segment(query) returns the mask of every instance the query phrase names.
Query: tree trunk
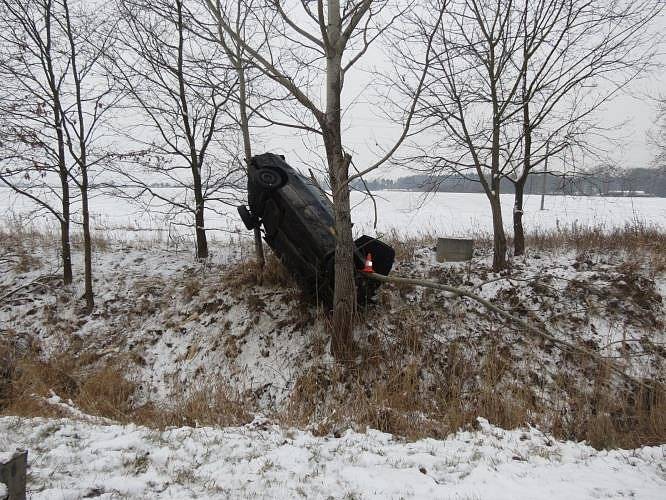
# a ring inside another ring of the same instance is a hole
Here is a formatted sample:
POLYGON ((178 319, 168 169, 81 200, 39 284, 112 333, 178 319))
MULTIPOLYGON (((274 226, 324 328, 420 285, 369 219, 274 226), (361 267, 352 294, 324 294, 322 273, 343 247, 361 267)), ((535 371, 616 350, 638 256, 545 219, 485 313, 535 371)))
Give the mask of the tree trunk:
POLYGON ((353 323, 356 304, 355 277, 353 254, 353 242, 351 224, 348 176, 351 157, 343 152, 341 130, 341 103, 342 83, 341 74, 343 45, 341 41, 341 10, 339 0, 328 0, 328 32, 329 42, 326 49, 326 112, 321 124, 326 151, 331 185, 333 193, 336 238, 335 259, 335 276, 333 322, 333 328, 331 340, 331 352, 337 359, 345 361, 350 359, 353 353, 353 323))
MULTIPOLYGON (((88 198, 88 189, 89 191, 86 134, 84 119, 81 75, 78 71, 75 40, 71 22, 68 2, 64 0, 62 5, 65 13, 66 31, 70 46, 70 63, 76 98, 76 104, 78 131, 79 154, 76 160, 81 172, 81 181, 79 185, 82 198, 82 217, 84 240, 84 295, 86 303, 86 313, 90 314, 94 307, 94 301, 92 283, 92 252, 88 198)), ((70 152, 76 157, 71 148, 71 143, 68 139, 70 146, 70 152)))
POLYGON ((200 179, 196 179, 194 188, 195 192, 195 222, 196 244, 196 256, 200 259, 204 259, 208 257, 208 248, 206 232, 204 222, 204 202, 201 187, 201 183, 200 179))
POLYGON ((53 100, 53 125, 56 134, 58 155, 58 172, 61 183, 62 207, 61 232, 61 246, 63 269, 63 283, 67 285, 72 283, 73 279, 71 256, 70 229, 70 212, 69 173, 65 161, 65 141, 63 127, 63 118, 60 100, 60 92, 53 66, 52 53, 51 22, 52 18, 51 3, 45 5, 45 18, 46 38, 45 57, 47 80, 53 100))
POLYGON ((524 148, 523 171, 514 184, 515 191, 514 198, 513 220, 514 236, 514 256, 520 256, 524 254, 525 248, 525 243, 524 230, 522 221, 523 213, 523 199, 525 184, 532 167, 531 157, 532 141, 532 129, 530 116, 529 97, 527 86, 527 70, 528 52, 527 35, 528 31, 527 26, 527 15, 523 16, 523 28, 525 35, 525 41, 523 49, 522 88, 522 99, 524 148))
POLYGON ((73 280, 71 256, 70 233, 70 210, 69 187, 66 170, 64 173, 61 169, 60 175, 61 181, 62 207, 62 219, 60 220, 61 236, 61 247, 63 271, 63 283, 67 285, 71 284, 73 280))
POLYGON ((353 354, 353 324, 356 302, 356 294, 354 276, 355 272, 353 250, 354 246, 351 223, 349 189, 347 185, 349 162, 351 158, 343 156, 341 144, 332 144, 333 153, 329 165, 334 177, 333 186, 334 197, 333 201, 336 230, 334 306, 333 315, 333 328, 331 340, 331 352, 338 360, 348 360, 353 354))
POLYGON ((507 258, 506 260, 507 246, 506 237, 503 225, 499 188, 500 178, 495 178, 491 184, 493 189, 488 195, 490 201, 493 223, 493 271, 497 272, 507 267, 507 258))
POLYGON ((82 181, 81 185, 82 205, 83 232, 84 240, 84 271, 85 289, 86 313, 90 314, 94 307, 94 299, 92 283, 92 251, 89 216, 88 195, 88 189, 87 166, 82 169, 82 181))
MULTIPOLYGON (((249 165, 252 155, 251 139, 249 128, 249 121, 247 113, 247 90, 245 72, 242 63, 242 52, 240 46, 237 45, 237 49, 235 54, 228 54, 233 58, 238 79, 239 85, 239 104, 240 122, 243 139, 246 166, 249 170, 249 165)), ((254 227, 254 234, 255 257, 258 265, 257 278, 258 283, 261 284, 263 279, 263 272, 265 265, 265 260, 260 227, 254 227)))
POLYGON ((523 205, 525 182, 527 177, 521 177, 515 184, 515 189, 513 215, 514 243, 514 256, 519 256, 524 254, 525 248, 525 241, 524 230, 522 221, 523 215, 523 205))
POLYGON ((187 97, 184 66, 184 34, 185 26, 183 18, 183 0, 176 0, 175 4, 177 15, 178 40, 177 51, 177 66, 175 70, 178 80, 178 96, 182 121, 190 151, 189 159, 193 182, 193 188, 195 199, 195 222, 196 258, 203 259, 208 257, 208 247, 205 227, 204 206, 204 200, 201 179, 201 171, 203 160, 203 154, 199 155, 197 149, 194 128, 190 123, 191 119, 187 97))
POLYGON ((265 265, 265 258, 263 250, 263 244, 262 240, 261 231, 259 227, 255 227, 253 231, 254 231, 254 237, 255 257, 257 262, 258 268, 258 273, 257 280, 260 285, 263 280, 263 272, 265 265))
POLYGON ((493 237, 494 243, 493 270, 497 272, 507 267, 506 250, 507 250, 506 239, 502 219, 500 199, 501 176, 500 161, 500 149, 501 123, 499 99, 497 90, 498 86, 499 76, 496 69, 494 51, 495 47, 491 44, 490 51, 490 71, 489 75, 491 87, 491 97, 493 112, 492 146, 491 157, 491 173, 490 192, 486 191, 490 201, 493 220, 493 237))

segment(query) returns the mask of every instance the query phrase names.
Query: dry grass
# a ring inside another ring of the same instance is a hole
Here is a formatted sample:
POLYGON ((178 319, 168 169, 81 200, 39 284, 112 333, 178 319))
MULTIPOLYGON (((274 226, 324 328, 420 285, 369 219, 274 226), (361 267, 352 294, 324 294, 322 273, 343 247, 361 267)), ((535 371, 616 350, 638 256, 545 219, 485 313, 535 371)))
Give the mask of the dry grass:
POLYGON ((5 250, 10 250, 31 249, 38 248, 51 247, 59 244, 60 240, 59 227, 54 225, 43 228, 38 228, 28 220, 16 217, 4 221, 4 224, 0 226, 0 241, 5 250))
MULTIPOLYGON (((564 358, 550 381, 544 372, 523 372, 526 364, 500 325, 496 331, 479 332, 485 342, 461 338, 449 342, 433 341, 431 325, 438 324, 455 329, 460 311, 427 311, 427 304, 400 309, 390 320, 400 331, 388 331, 380 321, 387 308, 379 308, 358 319, 377 325, 358 345, 358 356, 353 366, 317 364, 298 377, 287 407, 275 417, 288 424, 311 428, 322 435, 351 425, 360 429, 368 426, 410 438, 443 437, 453 431, 474 425, 477 415, 508 429, 531 423, 562 438, 586 440, 596 447, 629 447, 666 442, 666 393, 662 384, 650 390, 621 386, 607 371, 591 365, 588 360, 572 357, 564 358)), ((51 390, 87 413, 161 428, 174 425, 234 425, 249 422, 254 408, 254 399, 225 386, 195 388, 165 408, 152 403, 135 404, 136 385, 126 377, 126 365, 122 359, 102 360, 67 352, 59 353, 44 361, 31 346, 20 350, 6 344, 0 345, 0 413, 26 416, 63 414, 61 410, 32 395, 48 396, 51 390)), ((588 253, 624 252, 628 255, 643 256, 639 259, 629 259, 617 269, 622 294, 646 311, 654 310, 654 288, 643 281, 643 262, 648 262, 652 273, 666 273, 666 235, 655 228, 636 224, 613 230, 572 228, 528 234, 527 251, 571 249, 583 257, 588 253)), ((262 297, 247 290, 259 284, 256 264, 251 259, 246 265, 230 267, 221 284, 243 295, 249 308, 262 309, 262 297)), ((19 257, 38 245, 57 244, 57 236, 16 228, 10 234, 0 231, 2 245, 19 257)), ((435 236, 427 234, 406 239, 394 232, 384 239, 395 247, 400 266, 412 262, 420 248, 434 246, 435 236)), ((137 292, 146 297, 134 305, 138 314, 148 314, 159 305, 165 284, 149 280, 137 283, 137 292)), ((276 257, 267 251, 267 262, 261 279, 264 286, 295 288, 294 283, 276 257)), ((199 276, 189 276, 182 282, 182 298, 186 302, 201 293, 199 276)), ((305 307, 288 317, 289 323, 314 321, 312 310, 305 307)), ((400 302, 394 289, 382 288, 382 300, 400 302)), ((17 265, 27 269, 40 263, 18 258, 17 265)), ((489 240, 479 235, 477 248, 487 251, 489 240)), ((460 276, 438 276, 456 285, 460 276)), ((312 355, 323 358, 323 342, 312 355)), ((322 314, 315 321, 326 321, 322 314)))
POLYGON ((227 386, 221 384, 215 386, 198 388, 172 403, 169 407, 149 403, 141 406, 132 413, 132 421, 139 424, 162 429, 171 426, 218 426, 222 427, 229 426, 244 425, 252 420, 253 405, 249 399, 237 393, 227 386))
MULTIPOLYGON (((339 366, 315 366, 299 377, 287 408, 279 417, 288 424, 312 429, 315 434, 325 435, 349 427, 362 431, 367 426, 411 439, 427 437, 442 438, 458 429, 475 427, 477 417, 482 416, 502 428, 514 428, 532 424, 562 439, 585 440, 598 449, 660 444, 666 442, 666 387, 658 384, 654 390, 623 388, 611 382, 608 373, 599 373, 590 381, 572 376, 571 371, 561 370, 558 380, 561 385, 556 399, 542 398, 537 384, 530 378, 523 379, 515 371, 515 362, 507 349, 496 343, 487 353, 474 355, 469 345, 453 342, 444 347, 443 356, 432 357, 428 352, 418 357, 413 355, 413 346, 391 352, 374 347, 364 352, 362 361, 352 369, 339 366)), ((572 365, 586 363, 580 360, 571 360, 572 365)))
POLYGON ((44 398, 50 396, 52 392, 66 400, 70 399, 86 413, 126 421, 131 409, 131 399, 135 386, 123 376, 124 368, 120 366, 121 360, 117 360, 114 364, 99 362, 89 356, 77 357, 68 352, 58 353, 47 360, 41 359, 37 351, 31 350, 21 353, 5 344, 4 351, 5 370, 3 380, 4 390, 0 390, 0 413, 25 416, 43 415, 48 417, 62 412, 44 402, 44 398))
POLYGON ((433 247, 436 245, 437 237, 434 233, 429 233, 425 232, 417 235, 409 235, 403 234, 393 228, 390 231, 381 237, 383 241, 394 248, 396 260, 402 262, 409 262, 415 259, 415 253, 419 248, 428 247, 433 247))
MULTIPOLYGON (((473 426, 477 416, 482 415, 498 425, 512 428, 525 424, 532 407, 525 404, 527 398, 522 397, 522 388, 508 386, 499 391, 498 384, 506 373, 508 363, 493 353, 483 358, 480 366, 469 355, 469 350, 454 342, 448 345, 444 354, 445 361, 432 371, 434 361, 425 350, 420 356, 414 355, 415 345, 407 342, 388 350, 383 349, 376 343, 364 352, 362 361, 351 370, 340 366, 313 368, 299 378, 284 416, 290 424, 302 426, 311 425, 316 433, 325 434, 349 426, 362 430, 367 426, 412 439, 427 437, 442 438, 458 429, 473 426)), ((418 326, 406 325, 411 331, 413 342, 418 326)))
MULTIPOLYGON (((652 273, 657 274, 666 272, 666 231, 657 226, 649 225, 639 221, 634 221, 622 227, 607 227, 600 225, 594 227, 573 225, 554 229, 527 231, 526 236, 526 248, 528 252, 549 250, 553 251, 572 250, 582 255, 592 252, 624 252, 630 256, 646 256, 652 273)), ((421 248, 434 248, 438 237, 434 232, 424 232, 415 236, 402 234, 394 229, 383 236, 383 240, 396 249, 396 260, 403 263, 412 261, 417 250, 421 248)), ((474 239, 476 249, 483 252, 492 251, 493 235, 484 231, 468 236, 474 239)), ((507 248, 512 254, 513 238, 509 235, 507 239, 507 248)))
POLYGON ((126 377, 127 363, 117 358, 112 362, 105 362, 86 356, 77 356, 67 352, 59 353, 44 361, 33 351, 21 354, 6 344, 0 344, 0 414, 24 416, 70 416, 64 409, 48 403, 44 400, 54 393, 64 400, 71 400, 75 406, 87 414, 109 418, 122 423, 131 422, 152 427, 213 425, 224 426, 245 424, 251 420, 251 408, 249 400, 223 386, 199 388, 173 401, 168 408, 151 403, 139 405, 134 404, 136 385, 126 377))
POLYGON ((286 288, 294 288, 296 285, 293 279, 277 257, 265 246, 265 264, 263 270, 260 270, 258 263, 255 259, 249 259, 241 265, 235 265, 228 269, 228 273, 226 275, 225 284, 231 288, 234 289, 258 285, 267 286, 274 286, 286 288))
POLYGON ((666 232, 658 227, 646 225, 637 221, 621 227, 606 228, 602 225, 594 227, 581 227, 574 225, 568 227, 545 231, 537 231, 529 233, 526 237, 526 249, 531 250, 559 250, 566 249, 573 250, 582 255, 592 252, 602 253, 611 251, 616 252, 623 252, 634 258, 641 256, 648 256, 646 260, 652 272, 657 274, 666 272, 666 232))

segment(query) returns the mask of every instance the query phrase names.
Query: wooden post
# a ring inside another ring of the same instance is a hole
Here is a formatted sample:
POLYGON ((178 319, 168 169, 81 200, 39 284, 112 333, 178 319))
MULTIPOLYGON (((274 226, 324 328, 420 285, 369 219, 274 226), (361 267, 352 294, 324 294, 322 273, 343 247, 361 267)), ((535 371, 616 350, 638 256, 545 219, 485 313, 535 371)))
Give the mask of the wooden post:
POLYGON ((6 500, 26 500, 26 494, 27 450, 17 450, 14 454, 11 459, 4 463, 0 463, 0 482, 5 483, 8 495, 6 500))

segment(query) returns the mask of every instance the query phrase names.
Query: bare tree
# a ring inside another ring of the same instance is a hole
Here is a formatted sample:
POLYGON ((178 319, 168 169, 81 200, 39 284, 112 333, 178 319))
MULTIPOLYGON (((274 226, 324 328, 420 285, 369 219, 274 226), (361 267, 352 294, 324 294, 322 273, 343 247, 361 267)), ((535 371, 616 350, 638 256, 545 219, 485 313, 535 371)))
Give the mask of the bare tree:
MULTIPOLYGON (((345 149, 342 134, 342 92, 346 75, 363 57, 374 40, 381 36, 399 15, 386 15, 387 2, 368 0, 283 2, 279 0, 266 0, 253 7, 254 16, 261 22, 268 37, 278 35, 273 39, 245 39, 233 23, 233 8, 236 2, 225 3, 220 0, 203 0, 224 34, 244 49, 244 58, 264 75, 288 91, 311 118, 311 122, 302 124, 302 128, 317 135, 321 140, 326 153, 327 171, 333 199, 336 238, 334 306, 331 345, 332 353, 339 358, 348 358, 351 354, 353 325, 355 309, 355 281, 349 193, 351 154, 345 149), (324 85, 324 97, 319 99, 318 84, 324 85)), ((403 133, 385 157, 362 171, 359 175, 377 168, 388 159, 405 137, 410 124, 408 119, 403 133)), ((401 11, 412 7, 409 3, 401 11)))
POLYGON ((67 0, 60 0, 61 12, 57 18, 60 29, 67 42, 65 46, 67 60, 68 74, 62 92, 61 107, 67 148, 73 164, 69 171, 70 177, 78 188, 81 196, 81 219, 83 232, 84 254, 84 297, 86 302, 85 311, 91 313, 94 305, 92 258, 92 244, 89 201, 90 197, 90 178, 94 169, 104 167, 115 155, 106 144, 101 144, 104 133, 105 119, 114 108, 118 98, 112 83, 104 72, 102 58, 108 53, 112 41, 104 27, 107 20, 99 12, 89 9, 81 2, 71 2, 67 0))
POLYGON ((72 269, 70 243, 70 197, 69 172, 61 100, 62 85, 67 72, 67 57, 62 58, 63 40, 57 34, 56 6, 52 0, 28 2, 13 0, 1 0, 2 18, 0 22, 0 41, 3 55, 0 61, 0 77, 3 83, 0 89, 0 116, 2 120, 0 135, 0 181, 17 193, 30 199, 39 207, 52 215, 60 225, 63 283, 72 283, 72 269), (58 178, 59 186, 53 187, 51 181, 58 178))
POLYGON ((648 68, 653 61, 658 39, 649 28, 649 24, 663 10, 663 3, 653 0, 621 0, 617 1, 563 0, 555 2, 540 0, 524 0, 515 4, 519 13, 521 48, 516 53, 514 62, 521 75, 521 91, 517 100, 522 109, 519 125, 522 129, 510 146, 517 153, 509 155, 519 160, 507 177, 515 185, 515 199, 513 215, 514 237, 514 255, 522 255, 525 249, 524 232, 522 221, 524 187, 529 175, 549 158, 556 158, 568 150, 570 159, 577 152, 594 153, 592 139, 610 125, 600 126, 595 113, 648 68))
POLYGON ((94 304, 92 285, 92 250, 89 209, 89 178, 91 170, 109 158, 109 152, 98 144, 103 117, 113 108, 114 100, 99 63, 102 56, 108 49, 106 38, 102 36, 102 20, 81 2, 65 0, 47 0, 29 3, 3 0, 2 5, 5 11, 2 43, 12 50, 0 69, 6 80, 3 86, 2 113, 5 124, 2 145, 3 170, 0 176, 2 182, 52 214, 59 220, 61 228, 61 242, 65 284, 72 281, 70 244, 71 204, 70 182, 78 188, 82 206, 81 223, 83 227, 86 311, 91 312, 94 304), (59 179, 59 189, 51 188, 51 182, 56 174, 59 179), (60 202, 58 207, 53 202, 54 198, 60 202))
MULTIPOLYGON (((515 203, 513 215, 516 255, 524 252, 523 196, 526 178, 549 158, 570 158, 575 150, 592 151, 592 135, 603 130, 593 119, 593 114, 644 68, 651 50, 642 34, 648 22, 661 8, 655 0, 620 0, 611 2, 591 0, 456 0, 446 4, 440 0, 432 0, 429 7, 407 21, 407 46, 416 38, 428 43, 427 33, 434 20, 433 11, 445 16, 434 42, 434 60, 417 111, 420 129, 428 140, 427 147, 416 146, 416 156, 433 176, 447 171, 478 178, 489 201, 493 220, 494 270, 506 268, 506 238, 500 203, 500 182, 505 177, 515 185, 515 203)), ((402 47, 401 54, 406 68, 412 71, 418 62, 402 47)), ((409 96, 414 93, 401 82, 397 82, 409 96)))
POLYGON ((204 212, 215 202, 234 203, 229 191, 237 186, 239 171, 224 154, 224 141, 232 125, 225 118, 234 103, 231 97, 238 83, 233 69, 218 44, 208 44, 191 29, 193 21, 189 16, 185 0, 118 0, 117 5, 121 19, 121 27, 117 33, 119 45, 111 60, 116 78, 129 97, 131 109, 138 110, 142 118, 130 128, 131 139, 137 146, 133 154, 128 154, 143 171, 137 171, 125 165, 116 169, 130 185, 167 206, 170 214, 184 213, 192 217, 196 240, 196 254, 199 259, 209 256, 204 212), (150 186, 150 175, 154 179, 156 175, 182 188, 193 196, 193 203, 183 196, 171 197, 150 186))
MULTIPOLYGON (((517 110, 514 104, 520 89, 520 74, 512 63, 512 56, 520 46, 512 16, 514 12, 512 0, 463 0, 455 1, 431 0, 426 7, 406 20, 404 36, 396 45, 400 55, 397 59, 404 65, 407 74, 413 73, 420 63, 412 44, 421 39, 422 46, 429 43, 429 34, 436 22, 440 25, 432 42, 433 59, 415 114, 418 121, 417 133, 427 132, 427 146, 422 148, 415 144, 416 152, 411 155, 429 173, 435 176, 450 170, 470 178, 475 173, 489 202, 492 214, 494 247, 493 268, 499 271, 507 266, 507 247, 500 202, 500 182, 507 172, 510 159, 506 157, 506 138, 503 132, 515 118, 517 110)), ((411 98, 414 92, 408 81, 396 80, 396 84, 411 98)))
MULTIPOLYGON (((250 161, 253 154, 250 122, 253 112, 250 100, 249 78, 250 66, 247 62, 248 56, 242 44, 227 35, 218 23, 209 24, 201 17, 191 16, 199 21, 197 25, 204 33, 209 35, 209 39, 221 45, 237 76, 236 98, 238 109, 238 114, 236 118, 242 137, 243 149, 244 156, 243 161, 246 171, 250 169, 250 161)), ((231 20, 236 33, 240 34, 242 40, 248 39, 255 33, 249 25, 252 0, 245 5, 238 1, 236 9, 231 20)), ((258 266, 258 281, 262 282, 265 259, 260 227, 256 226, 254 230, 254 236, 255 254, 258 266)))

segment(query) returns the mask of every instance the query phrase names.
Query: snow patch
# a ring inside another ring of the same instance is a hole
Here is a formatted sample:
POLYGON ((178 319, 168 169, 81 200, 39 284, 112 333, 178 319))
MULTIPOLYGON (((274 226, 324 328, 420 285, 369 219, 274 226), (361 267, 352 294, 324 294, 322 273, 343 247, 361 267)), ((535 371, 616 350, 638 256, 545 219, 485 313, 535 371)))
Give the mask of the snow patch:
POLYGON ((316 498, 353 496, 359 498, 492 498, 497 499, 534 498, 566 499, 635 497, 646 499, 662 499, 666 481, 663 473, 666 445, 629 450, 598 451, 585 444, 556 440, 535 428, 507 431, 494 426, 484 419, 479 419, 479 430, 458 432, 445 440, 426 439, 414 442, 403 442, 388 434, 373 430, 362 433, 347 431, 337 439, 329 436, 316 437, 307 432, 280 428, 261 418, 246 426, 221 429, 205 428, 172 428, 161 432, 137 426, 104 425, 66 419, 22 419, 4 416, 0 421, 0 433, 13 445, 29 448, 32 457, 29 487, 35 499, 92 496, 142 498, 201 498, 205 497, 316 498))

